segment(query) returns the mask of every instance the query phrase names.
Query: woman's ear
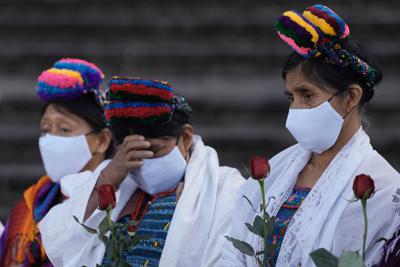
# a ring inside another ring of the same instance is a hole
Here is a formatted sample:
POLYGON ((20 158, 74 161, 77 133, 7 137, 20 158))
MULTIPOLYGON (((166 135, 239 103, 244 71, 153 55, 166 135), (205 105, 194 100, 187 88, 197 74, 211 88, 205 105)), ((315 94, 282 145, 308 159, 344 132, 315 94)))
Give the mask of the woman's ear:
POLYGON ((352 110, 356 108, 356 106, 360 104, 363 94, 363 90, 360 85, 356 84, 352 84, 349 86, 348 93, 348 102, 346 108, 346 113, 348 113, 352 111, 352 110))
POLYGON ((188 154, 190 152, 193 142, 193 136, 194 132, 193 128, 190 124, 186 124, 182 127, 182 131, 181 136, 185 152, 188 154))
POLYGON ((107 128, 105 128, 98 134, 99 142, 99 144, 95 153, 105 154, 111 143, 112 139, 112 135, 111 131, 107 128))

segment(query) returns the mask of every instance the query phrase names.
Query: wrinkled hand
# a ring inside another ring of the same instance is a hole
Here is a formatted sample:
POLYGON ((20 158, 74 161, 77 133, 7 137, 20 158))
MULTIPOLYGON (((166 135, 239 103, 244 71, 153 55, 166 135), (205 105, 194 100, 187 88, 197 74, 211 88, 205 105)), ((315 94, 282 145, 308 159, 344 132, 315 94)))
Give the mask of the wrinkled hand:
POLYGON ((125 138, 122 144, 118 147, 117 151, 109 165, 103 170, 101 175, 99 179, 99 184, 104 184, 106 183, 111 184, 118 188, 119 185, 125 178, 131 170, 139 169, 143 164, 143 159, 148 159, 153 157, 153 152, 145 149, 151 148, 151 144, 148 140, 147 142, 144 137, 139 135, 130 135, 125 138))

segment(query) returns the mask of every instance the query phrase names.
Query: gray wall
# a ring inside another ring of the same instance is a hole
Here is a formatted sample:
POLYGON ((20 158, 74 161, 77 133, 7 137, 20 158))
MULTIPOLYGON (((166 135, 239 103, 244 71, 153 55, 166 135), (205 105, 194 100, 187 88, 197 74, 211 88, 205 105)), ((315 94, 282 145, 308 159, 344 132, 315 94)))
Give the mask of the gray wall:
MULTIPOLYGON (((130 1, 126 0, 101 1, 23 0, 2 0, 0 4, 0 84, 1 91, 0 112, 1 123, 0 130, 0 218, 5 218, 10 208, 21 196, 22 190, 31 184, 43 174, 37 146, 37 138, 39 133, 40 105, 34 92, 37 75, 61 57, 80 57, 93 61, 103 68, 108 78, 115 74, 168 80, 179 93, 187 97, 194 107, 194 119, 196 131, 202 135, 206 143, 215 147, 220 153, 221 162, 243 170, 251 154, 260 154, 270 157, 294 142, 284 127, 288 104, 282 92, 283 84, 280 78, 280 70, 285 57, 291 51, 275 34, 273 25, 276 17, 285 10, 295 8, 300 10, 316 2, 310 1, 266 0, 205 0, 201 1, 163 0, 130 1)), ((375 148, 385 156, 392 165, 399 169, 400 139, 400 91, 398 87, 400 54, 400 3, 396 1, 351 1, 339 0, 330 6, 346 19, 351 28, 353 38, 366 44, 372 53, 376 55, 384 70, 385 78, 367 112, 371 122, 368 130, 375 148)))

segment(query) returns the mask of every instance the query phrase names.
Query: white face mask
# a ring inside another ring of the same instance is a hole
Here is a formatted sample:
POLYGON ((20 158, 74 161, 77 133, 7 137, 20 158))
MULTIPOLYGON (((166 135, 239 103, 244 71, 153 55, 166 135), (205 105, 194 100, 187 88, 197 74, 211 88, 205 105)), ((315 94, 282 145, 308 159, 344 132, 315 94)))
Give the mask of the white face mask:
POLYGON ((39 138, 39 147, 43 163, 48 176, 50 177, 52 181, 58 183, 64 176, 77 173, 81 171, 85 165, 89 162, 92 157, 85 135, 70 137, 64 137, 47 134, 44 136, 39 138))
POLYGON ((171 152, 164 156, 159 158, 149 159, 144 159, 142 167, 139 170, 131 171, 130 176, 137 184, 139 188, 151 195, 155 195, 159 193, 174 189, 176 187, 183 177, 186 169, 187 163, 183 157, 177 146, 176 145, 171 152))
POLYGON ((342 128, 344 120, 333 108, 327 100, 317 107, 309 109, 289 109, 289 112, 286 123, 286 127, 301 146, 305 149, 319 154, 327 150, 335 144, 338 138, 342 128))

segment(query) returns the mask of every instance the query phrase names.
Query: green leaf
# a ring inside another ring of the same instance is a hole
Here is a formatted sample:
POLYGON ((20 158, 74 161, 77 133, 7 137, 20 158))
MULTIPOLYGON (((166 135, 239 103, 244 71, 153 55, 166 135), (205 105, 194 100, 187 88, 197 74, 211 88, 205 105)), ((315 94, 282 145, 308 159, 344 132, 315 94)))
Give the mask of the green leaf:
POLYGON ((121 261, 118 263, 118 267, 130 267, 130 266, 127 262, 123 261, 121 261))
POLYGON ((249 231, 257 235, 262 237, 263 235, 264 234, 260 233, 257 229, 256 230, 254 226, 248 223, 245 223, 245 224, 249 231))
POLYGON ((338 263, 338 267, 365 267, 365 263, 363 262, 362 257, 358 252, 350 251, 345 251, 339 258, 338 263))
POLYGON ((109 227, 108 222, 106 216, 102 221, 99 226, 99 233, 102 235, 106 234, 109 229, 109 227))
POLYGON ((98 236, 100 240, 105 244, 103 245, 107 245, 108 243, 108 237, 102 234, 99 234, 98 236))
POLYGON ((266 250, 262 251, 258 251, 255 255, 257 256, 264 255, 265 251, 266 250))
POLYGON ((255 252, 251 245, 246 242, 233 238, 226 236, 225 236, 231 243, 232 241, 233 246, 241 252, 245 254, 250 256, 254 256, 255 252))
POLYGON ((73 216, 73 217, 77 223, 78 223, 82 226, 83 226, 86 231, 92 234, 97 234, 97 231, 94 229, 87 226, 80 222, 79 221, 77 217, 75 216, 73 216))
POLYGON ((313 261, 317 267, 337 267, 338 265, 338 258, 324 248, 320 248, 310 253, 310 255, 313 261))
POLYGON ((261 216, 257 215, 254 219, 253 224, 253 226, 257 232, 258 231, 261 235, 263 238, 264 236, 264 224, 265 224, 264 220, 261 216))

